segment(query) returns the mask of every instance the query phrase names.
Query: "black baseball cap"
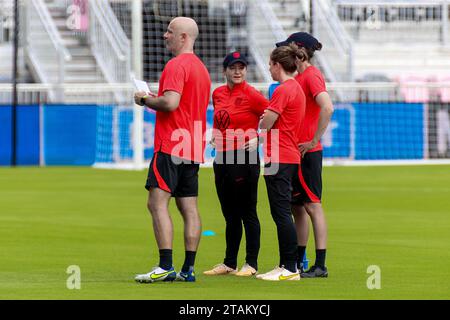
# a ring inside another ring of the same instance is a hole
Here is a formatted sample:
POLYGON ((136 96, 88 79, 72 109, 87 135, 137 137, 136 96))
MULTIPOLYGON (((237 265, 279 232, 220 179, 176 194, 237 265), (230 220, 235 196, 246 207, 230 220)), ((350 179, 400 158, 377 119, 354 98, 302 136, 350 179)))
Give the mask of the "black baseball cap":
POLYGON ((240 62, 244 64, 246 67, 248 64, 248 63, 244 55, 237 51, 233 52, 232 52, 226 55, 223 62, 223 68, 225 69, 235 63, 240 62))
POLYGON ((297 32, 292 34, 284 41, 276 43, 276 46, 279 47, 283 46, 287 46, 291 43, 295 43, 297 46, 306 48, 307 49, 316 49, 319 44, 319 41, 314 37, 308 33, 304 32, 297 32))

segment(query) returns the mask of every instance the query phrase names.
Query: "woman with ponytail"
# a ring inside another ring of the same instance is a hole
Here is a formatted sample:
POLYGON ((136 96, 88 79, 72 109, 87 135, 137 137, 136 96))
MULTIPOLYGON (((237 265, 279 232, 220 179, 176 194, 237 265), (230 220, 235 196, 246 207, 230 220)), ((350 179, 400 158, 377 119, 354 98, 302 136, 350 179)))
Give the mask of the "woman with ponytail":
MULTIPOLYGON (((293 280, 300 280, 300 275, 297 269, 297 238, 295 226, 291 214, 291 198, 292 182, 297 175, 299 165, 301 157, 298 147, 301 128, 305 112, 306 101, 302 89, 294 77, 297 69, 297 59, 306 59, 304 54, 295 44, 275 49, 270 55, 269 69, 273 79, 280 82, 279 86, 274 92, 260 124, 261 133, 260 137, 265 137, 265 178, 269 201, 271 214, 276 225, 278 237, 280 261, 274 270, 257 276, 259 279, 276 281, 293 280)), ((255 147, 248 143, 249 148, 255 147)))
POLYGON ((304 122, 301 129, 299 149, 302 157, 299 168, 298 179, 294 179, 292 197, 292 212, 294 217, 298 239, 298 261, 297 266, 301 273, 302 278, 328 277, 328 271, 325 265, 327 238, 327 226, 323 209, 321 204, 322 186, 322 161, 323 155, 320 140, 325 132, 334 110, 332 102, 327 92, 323 75, 316 67, 311 64, 315 51, 321 50, 322 44, 310 34, 303 32, 293 33, 286 41, 275 44, 279 48, 286 47, 294 44, 298 46, 305 57, 297 60, 297 74, 295 78, 302 88, 306 98, 306 109, 304 122), (302 262, 309 235, 309 217, 312 222, 314 232, 316 251, 316 259, 314 265, 307 271, 303 273, 302 262))

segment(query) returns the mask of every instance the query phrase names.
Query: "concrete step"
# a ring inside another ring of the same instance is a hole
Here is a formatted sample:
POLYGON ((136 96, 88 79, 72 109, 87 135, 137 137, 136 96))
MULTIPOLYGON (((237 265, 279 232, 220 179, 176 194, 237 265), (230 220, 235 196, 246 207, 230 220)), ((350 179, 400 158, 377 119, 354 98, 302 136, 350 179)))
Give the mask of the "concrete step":
POLYGON ((288 6, 284 9, 280 7, 273 7, 273 10, 277 17, 280 18, 286 18, 293 19, 293 20, 301 16, 302 12, 298 5, 294 6, 288 6))
POLYGON ((68 49, 70 53, 73 57, 91 57, 92 55, 92 53, 89 47, 85 46, 81 46, 75 47, 76 46, 68 48, 68 49))
POLYGON ((361 79, 364 75, 369 74, 382 74, 386 76, 391 79, 396 79, 400 76, 413 75, 420 75, 424 77, 424 78, 428 78, 438 76, 444 76, 449 75, 450 69, 434 68, 415 70, 410 69, 412 68, 399 68, 383 69, 383 66, 374 66, 370 68, 369 67, 363 68, 355 68, 355 79, 361 79))
POLYGON ((393 56, 399 56, 403 57, 416 56, 420 55, 421 56, 431 57, 432 56, 436 57, 443 56, 450 57, 450 47, 439 45, 427 45, 427 50, 423 52, 423 46, 421 43, 419 46, 411 45, 407 46, 397 45, 385 45, 381 48, 377 45, 373 45, 357 43, 354 46, 354 53, 360 56, 377 56, 381 53, 387 57, 391 58, 393 56))
POLYGON ((280 7, 284 4, 286 6, 293 5, 297 5, 299 4, 299 0, 286 0, 282 1, 278 0, 269 0, 268 2, 274 7, 280 7))
POLYGON ((66 74, 64 80, 65 83, 93 83, 102 82, 105 80, 102 76, 94 74, 88 74, 84 75, 76 74, 74 75, 70 74, 66 74))
POLYGON ((96 61, 94 57, 91 55, 84 56, 80 56, 74 55, 76 56, 72 56, 72 58, 71 63, 80 64, 87 64, 96 65, 96 61))
POLYGON ((67 64, 65 68, 65 70, 68 72, 89 73, 95 73, 97 72, 97 68, 96 64, 90 64, 78 63, 74 63, 70 62, 72 63, 67 64))
POLYGON ((427 30, 418 28, 414 29, 410 24, 409 28, 396 29, 394 28, 378 30, 379 29, 366 29, 346 28, 349 35, 359 43, 375 43, 384 45, 391 43, 402 43, 406 46, 413 45, 416 43, 440 44, 439 27, 431 27, 427 30), (414 32, 409 32, 410 30, 414 30, 414 32))
POLYGON ((441 59, 437 61, 434 59, 423 59, 419 57, 418 58, 404 59, 374 60, 376 59, 362 59, 358 57, 354 57, 354 66, 357 68, 362 68, 382 65, 383 69, 390 68, 407 68, 411 69, 430 68, 450 68, 450 60, 441 59))
POLYGON ((77 32, 72 30, 70 30, 66 28, 60 28, 62 29, 58 29, 59 33, 60 33, 61 37, 66 38, 73 37, 77 37, 77 32))
POLYGON ((53 20, 55 25, 58 29, 62 29, 69 30, 67 27, 67 20, 64 18, 56 18, 54 19, 53 20))
POLYGON ((67 48, 74 47, 78 47, 82 46, 82 42, 78 39, 73 37, 63 37, 62 40, 63 45, 67 47, 67 48))
POLYGON ((66 10, 59 8, 51 8, 50 6, 49 11, 50 15, 55 19, 60 19, 62 18, 67 19, 68 14, 67 14, 66 10))
MULTIPOLYGON (((80 75, 84 76, 88 74, 99 74, 100 70, 97 70, 97 66, 96 64, 86 63, 80 63, 76 62, 77 63, 72 62, 66 63, 65 68, 66 73, 71 75, 74 76, 79 74, 80 75)), ((45 68, 43 69, 53 72, 57 72, 59 68, 57 64, 55 64, 50 61, 43 61, 41 65, 45 68)))

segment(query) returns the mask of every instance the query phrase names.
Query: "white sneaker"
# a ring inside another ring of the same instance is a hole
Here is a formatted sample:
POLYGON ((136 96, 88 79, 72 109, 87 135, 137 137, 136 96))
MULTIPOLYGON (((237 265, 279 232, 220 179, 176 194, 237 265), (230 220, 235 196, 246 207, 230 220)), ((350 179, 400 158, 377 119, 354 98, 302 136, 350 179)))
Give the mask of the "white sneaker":
POLYGON ((245 263, 241 269, 236 273, 234 274, 237 276, 242 276, 247 277, 252 276, 256 274, 257 274, 257 270, 252 267, 247 263, 245 263))
POLYGON ((176 277, 176 272, 173 267, 171 269, 167 270, 163 269, 158 266, 155 266, 149 273, 137 275, 135 277, 135 281, 141 283, 150 283, 158 281, 174 281, 176 277))
POLYGON ((300 274, 297 272, 294 273, 284 268, 280 268, 282 269, 278 271, 280 272, 273 272, 272 274, 264 276, 261 278, 262 280, 275 281, 285 281, 300 280, 300 274))
POLYGON ((274 269, 266 273, 257 275, 256 276, 257 279, 262 279, 263 277, 278 273, 282 271, 284 269, 278 266, 277 265, 274 269))

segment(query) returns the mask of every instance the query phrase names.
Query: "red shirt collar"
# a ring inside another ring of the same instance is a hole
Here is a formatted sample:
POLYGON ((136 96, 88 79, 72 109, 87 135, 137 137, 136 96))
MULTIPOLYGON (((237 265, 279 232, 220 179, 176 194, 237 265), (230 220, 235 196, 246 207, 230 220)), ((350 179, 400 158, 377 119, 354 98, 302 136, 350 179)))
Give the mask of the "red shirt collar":
POLYGON ((239 84, 235 84, 233 88, 234 89, 230 89, 230 88, 227 84, 226 87, 228 92, 241 91, 247 86, 247 82, 245 81, 243 81, 243 82, 239 84))

